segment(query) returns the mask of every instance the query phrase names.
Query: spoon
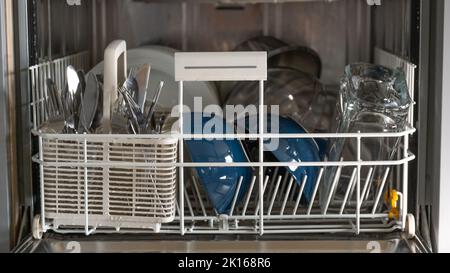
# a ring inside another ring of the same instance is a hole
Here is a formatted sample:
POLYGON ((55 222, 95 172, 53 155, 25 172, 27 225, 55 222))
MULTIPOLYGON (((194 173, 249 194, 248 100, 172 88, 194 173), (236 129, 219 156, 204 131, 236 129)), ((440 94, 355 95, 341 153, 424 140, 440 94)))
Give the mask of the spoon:
POLYGON ((67 92, 66 103, 68 107, 69 116, 68 117, 68 124, 70 128, 75 130, 78 124, 77 117, 77 97, 80 93, 80 88, 79 90, 80 83, 80 79, 77 72, 73 66, 68 66, 66 70, 67 78, 67 92))
POLYGON ((135 101, 139 101, 137 100, 138 92, 138 83, 136 78, 135 77, 135 72, 134 74, 135 68, 131 68, 128 76, 123 85, 123 87, 127 89, 130 94, 134 99, 135 101))

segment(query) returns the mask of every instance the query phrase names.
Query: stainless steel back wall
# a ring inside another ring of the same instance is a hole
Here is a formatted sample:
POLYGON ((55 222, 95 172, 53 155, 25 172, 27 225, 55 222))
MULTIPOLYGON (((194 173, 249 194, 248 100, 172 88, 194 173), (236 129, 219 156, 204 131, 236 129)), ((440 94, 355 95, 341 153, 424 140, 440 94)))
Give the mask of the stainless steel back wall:
POLYGON ((357 61, 370 61, 370 40, 368 40, 370 29, 370 8, 365 1, 357 0, 352 0, 328 2, 318 2, 244 5, 239 8, 219 8, 215 5, 202 3, 174 3, 170 4, 109 0, 107 6, 106 26, 115 30, 108 35, 107 41, 117 38, 125 38, 131 47, 151 43, 156 43, 170 46, 189 51, 215 51, 230 50, 247 39, 260 35, 270 35, 294 44, 309 46, 319 53, 324 62, 323 79, 325 83, 336 83, 342 72, 346 63, 357 61), (121 26, 116 26, 119 21, 121 26), (111 6, 116 4, 117 8, 111 6))
POLYGON ((35 8, 34 12, 29 13, 34 14, 36 22, 36 39, 29 39, 37 44, 33 45, 36 52, 31 52, 37 55, 38 61, 53 59, 89 49, 92 38, 91 34, 92 30, 92 19, 91 1, 81 1, 81 6, 73 6, 69 5, 67 0, 33 0, 35 5, 30 5, 30 8, 35 8))
POLYGON ((58 57, 91 48, 95 61, 101 61, 103 50, 111 40, 120 38, 126 40, 130 48, 148 44, 160 44, 187 51, 216 51, 231 50, 241 42, 258 35, 270 35, 284 40, 293 44, 309 46, 318 52, 322 58, 324 65, 322 80, 327 84, 336 84, 343 72, 343 67, 348 63, 362 61, 371 61, 371 52, 375 45, 404 57, 409 57, 409 44, 410 0, 397 0, 383 1, 380 7, 369 6, 365 0, 315 1, 268 4, 250 4, 227 6, 194 1, 171 1, 164 3, 160 1, 110 0, 101 0, 81 1, 81 6, 69 6, 66 0, 37 0, 38 48, 41 59, 49 56, 58 57))
POLYGON ((98 25, 105 24, 106 33, 97 49, 103 49, 110 40, 118 38, 126 39, 130 47, 134 47, 147 44, 161 44, 189 51, 215 51, 230 50, 247 39, 260 35, 270 35, 287 41, 293 44, 309 46, 319 53, 324 63, 323 82, 329 84, 336 84, 342 74, 345 65, 352 62, 370 61, 374 44, 405 57, 408 53, 408 45, 409 0, 399 0, 383 1, 381 7, 369 6, 365 0, 318 1, 271 4, 251 4, 232 7, 201 3, 176 1, 169 3, 155 3, 151 1, 113 0, 96 0, 98 8, 96 21, 98 25))

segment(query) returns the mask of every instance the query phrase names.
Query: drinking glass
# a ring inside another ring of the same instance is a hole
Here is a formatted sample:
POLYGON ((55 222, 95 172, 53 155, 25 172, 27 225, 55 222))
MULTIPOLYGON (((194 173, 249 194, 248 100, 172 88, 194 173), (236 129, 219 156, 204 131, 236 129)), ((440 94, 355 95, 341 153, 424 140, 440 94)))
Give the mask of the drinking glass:
MULTIPOLYGON (((385 67, 371 64, 359 63, 348 65, 345 70, 345 75, 341 82, 340 98, 336 106, 337 133, 380 133, 400 132, 406 129, 409 110, 412 102, 408 89, 405 76, 401 69, 389 69, 385 67)), ((361 144, 361 160, 368 161, 393 160, 397 153, 400 137, 390 138, 363 138, 361 144)), ((322 207, 329 199, 330 194, 337 200, 342 199, 347 191, 351 176, 352 168, 343 168, 340 174, 341 178, 332 193, 334 181, 339 172, 337 167, 330 167, 325 170, 324 182, 321 189, 321 201, 322 207)), ((341 139, 331 139, 328 156, 329 161, 358 161, 357 154, 357 140, 353 138, 341 139)), ((379 186, 380 182, 387 171, 387 166, 373 167, 370 180, 379 182, 372 185, 379 186)), ((361 180, 366 180, 370 167, 363 167, 361 171, 361 180)))

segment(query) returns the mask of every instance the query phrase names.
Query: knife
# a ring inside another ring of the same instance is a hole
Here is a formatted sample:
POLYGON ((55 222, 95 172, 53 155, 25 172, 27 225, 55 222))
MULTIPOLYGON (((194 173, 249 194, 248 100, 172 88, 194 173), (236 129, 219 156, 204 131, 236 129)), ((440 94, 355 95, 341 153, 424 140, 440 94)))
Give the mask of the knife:
POLYGON ((90 132, 97 110, 98 106, 99 94, 99 83, 96 76, 90 72, 87 76, 86 84, 86 88, 82 97, 80 112, 80 123, 78 129, 79 132, 90 132))

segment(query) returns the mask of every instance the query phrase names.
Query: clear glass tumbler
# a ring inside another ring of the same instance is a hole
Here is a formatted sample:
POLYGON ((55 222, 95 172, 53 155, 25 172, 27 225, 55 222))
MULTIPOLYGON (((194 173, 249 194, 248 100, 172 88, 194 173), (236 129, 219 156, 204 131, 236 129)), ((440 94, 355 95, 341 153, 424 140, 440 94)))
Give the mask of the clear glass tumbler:
MULTIPOLYGON (((412 104, 404 73, 401 69, 393 69, 371 64, 358 63, 349 65, 345 68, 345 75, 341 82, 340 98, 337 104, 336 112, 337 126, 336 133, 357 133, 400 132, 406 129, 409 109, 412 104)), ((330 195, 336 200, 342 200, 347 190, 353 168, 343 168, 339 173, 337 167, 330 167, 325 170, 325 177, 321 190, 321 199, 322 209, 330 199, 330 195), (334 186, 336 175, 340 175, 339 183, 334 186)), ((366 161, 393 160, 397 153, 400 138, 363 138, 361 145, 361 160, 366 161)), ((346 139, 331 139, 328 156, 328 161, 357 161, 357 140, 353 138, 346 139)), ((372 168, 371 181, 380 181, 386 172, 387 167, 381 166, 372 168)), ((371 167, 362 167, 361 179, 365 181, 371 167)))

